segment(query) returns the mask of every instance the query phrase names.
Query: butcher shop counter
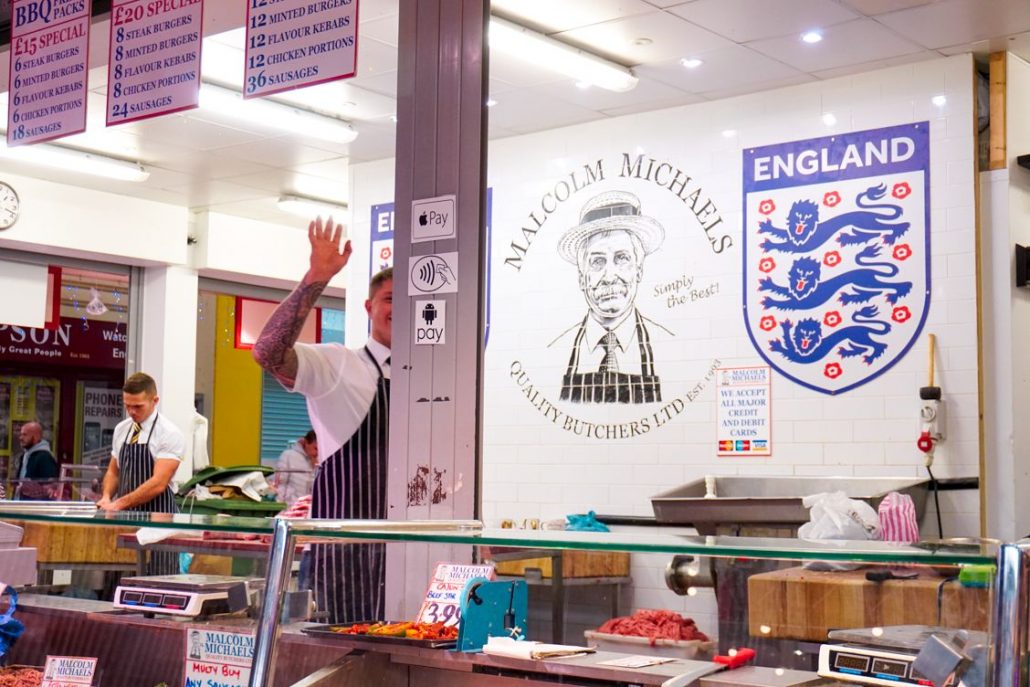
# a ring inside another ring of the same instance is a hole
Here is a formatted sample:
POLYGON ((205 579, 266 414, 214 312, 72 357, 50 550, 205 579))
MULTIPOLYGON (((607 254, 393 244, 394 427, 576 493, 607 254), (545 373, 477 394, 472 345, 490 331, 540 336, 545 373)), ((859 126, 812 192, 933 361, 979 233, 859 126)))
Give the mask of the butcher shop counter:
MULTIPOLYGON (((567 684, 652 685, 699 685, 702 678, 720 673, 722 667, 709 661, 677 660, 648 668, 632 669, 601 665, 625 654, 602 652, 563 659, 527 660, 400 645, 389 646, 371 641, 342 641, 303 633, 310 623, 292 623, 281 628, 274 685, 388 685, 507 687, 517 678, 520 686, 548 685, 560 680, 567 684)), ((204 622, 190 622, 117 611, 109 603, 26 594, 19 601, 19 615, 27 630, 9 657, 14 664, 43 665, 48 655, 98 657, 99 676, 104 687, 138 687, 161 684, 183 684, 189 634, 197 628, 205 632, 255 633, 257 621, 247 618, 220 617, 204 622)), ((734 674, 752 684, 792 687, 825 683, 810 673, 748 667, 734 674)))
MULTIPOLYGON (((17 616, 27 623, 26 633, 9 657, 12 662, 37 664, 48 654, 99 656, 104 687, 153 687, 161 682, 181 684, 187 628, 236 628, 254 635, 250 687, 331 684, 392 685, 468 685, 505 687, 559 682, 577 685, 715 685, 738 679, 740 685, 809 684, 816 680, 809 654, 828 638, 767 640, 796 643, 796 651, 767 652, 761 641, 773 633, 774 623, 761 619, 746 645, 757 653, 744 672, 716 672, 712 662, 673 655, 674 662, 633 669, 598 665, 615 656, 658 653, 658 648, 631 644, 617 655, 605 642, 606 651, 580 657, 533 661, 418 646, 385 645, 362 638, 343 641, 333 636, 307 636, 297 622, 282 623, 288 592, 308 584, 306 572, 298 576, 294 564, 300 541, 349 545, 348 553, 386 561, 380 587, 342 588, 342 598, 356 600, 383 590, 383 607, 370 620, 414 620, 419 613, 439 562, 488 566, 491 550, 624 552, 631 558, 624 614, 654 607, 696 620, 700 631, 714 636, 725 599, 711 588, 720 581, 689 576, 681 597, 663 585, 664 563, 690 556, 702 563, 714 559, 732 562, 765 561, 781 568, 797 567, 808 561, 840 562, 886 569, 934 571, 997 564, 997 572, 984 580, 981 603, 995 610, 986 630, 998 657, 992 667, 996 686, 1015 687, 1011 671, 1025 655, 1014 633, 1026 632, 1026 575, 1012 573, 1024 565, 1024 549, 1018 545, 904 546, 874 542, 808 542, 800 540, 654 534, 492 529, 473 521, 294 521, 188 515, 94 513, 63 516, 19 515, 19 519, 43 524, 120 528, 165 528, 177 531, 174 537, 218 537, 220 532, 267 536, 267 576, 250 618, 175 619, 114 612, 106 603, 26 596, 17 616)), ((550 640, 549 633, 536 630, 524 611, 511 613, 519 621, 492 626, 499 632, 515 632, 530 640, 550 640)), ((469 619, 476 595, 471 587, 452 583, 465 629, 477 625, 469 619)), ((957 629, 972 616, 960 614, 942 615, 942 623, 957 629)), ((597 595, 587 601, 607 617, 610 601, 597 595)), ((881 613, 847 620, 856 630, 881 613)), ((752 627, 745 598, 744 613, 733 621, 752 627)), ((567 643, 587 644, 569 632, 567 643)), ((513 589, 508 610, 517 611, 513 589)), ((726 656, 739 647, 719 647, 726 656)))

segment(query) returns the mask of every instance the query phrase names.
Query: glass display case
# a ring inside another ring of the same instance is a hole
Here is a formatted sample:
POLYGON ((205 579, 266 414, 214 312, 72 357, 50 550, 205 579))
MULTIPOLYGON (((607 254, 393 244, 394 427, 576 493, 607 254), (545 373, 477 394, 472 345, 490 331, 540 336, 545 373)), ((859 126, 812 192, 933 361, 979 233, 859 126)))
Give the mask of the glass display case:
POLYGON ((40 508, 1 503, 0 577, 18 591, 13 618, 25 626, 2 660, 9 666, 46 666, 48 657, 96 658, 95 686, 156 687, 160 685, 474 685, 486 687, 559 683, 581 685, 741 685, 931 684, 1020 685, 1026 642, 1026 571, 1022 546, 970 540, 903 544, 704 536, 637 529, 609 533, 482 528, 478 522, 319 521, 182 515, 104 514, 59 503, 40 508), (149 561, 172 556, 180 575, 146 576, 149 561), (25 550, 36 559, 26 580, 25 550))

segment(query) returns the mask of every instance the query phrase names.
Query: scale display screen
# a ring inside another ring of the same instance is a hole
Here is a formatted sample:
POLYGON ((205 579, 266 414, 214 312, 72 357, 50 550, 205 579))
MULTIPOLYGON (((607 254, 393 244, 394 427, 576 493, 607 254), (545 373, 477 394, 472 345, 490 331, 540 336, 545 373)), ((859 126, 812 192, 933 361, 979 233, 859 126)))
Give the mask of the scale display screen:
POLYGON ((186 608, 189 602, 189 597, 180 595, 165 595, 163 599, 163 605, 167 608, 172 608, 182 610, 186 608))
POLYGON ((140 604, 142 601, 142 595, 140 592, 126 591, 122 593, 121 602, 125 604, 140 604))
POLYGON ((908 674, 908 664, 900 661, 893 661, 879 658, 875 658, 872 664, 872 672, 876 674, 902 678, 908 674))
POLYGON ((837 652, 834 664, 836 668, 848 671, 865 672, 869 666, 869 657, 837 652))

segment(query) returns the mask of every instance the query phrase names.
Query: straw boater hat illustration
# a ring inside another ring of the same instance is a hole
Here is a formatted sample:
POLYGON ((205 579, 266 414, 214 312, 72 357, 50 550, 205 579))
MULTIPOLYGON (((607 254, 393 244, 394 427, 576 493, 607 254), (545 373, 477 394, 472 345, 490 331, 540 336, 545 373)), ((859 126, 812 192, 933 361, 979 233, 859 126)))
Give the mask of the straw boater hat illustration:
POLYGON ((564 260, 578 265, 578 252, 584 241, 598 233, 615 230, 624 230, 635 234, 641 242, 645 255, 649 255, 659 248, 664 240, 665 234, 663 227, 657 220, 641 214, 639 199, 633 194, 622 191, 610 191, 596 196, 588 201, 581 210, 580 223, 566 231, 559 240, 558 253, 564 260))

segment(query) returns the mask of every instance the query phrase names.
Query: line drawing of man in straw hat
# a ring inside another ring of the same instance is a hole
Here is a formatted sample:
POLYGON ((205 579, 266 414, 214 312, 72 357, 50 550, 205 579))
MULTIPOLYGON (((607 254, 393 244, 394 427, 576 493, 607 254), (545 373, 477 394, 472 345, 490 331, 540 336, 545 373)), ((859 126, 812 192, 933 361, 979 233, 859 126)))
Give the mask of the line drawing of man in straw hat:
POLYGON ((582 320, 551 342, 551 347, 573 334, 574 339, 567 369, 562 380, 560 399, 578 403, 652 403, 662 401, 660 379, 655 370, 651 333, 672 334, 669 330, 642 316, 634 304, 642 276, 645 257, 659 249, 665 239, 665 230, 658 221, 641 213, 640 201, 634 194, 623 191, 609 191, 591 198, 581 209, 579 224, 567 230, 559 240, 557 251, 563 259, 577 266, 580 286, 589 310, 582 320))

